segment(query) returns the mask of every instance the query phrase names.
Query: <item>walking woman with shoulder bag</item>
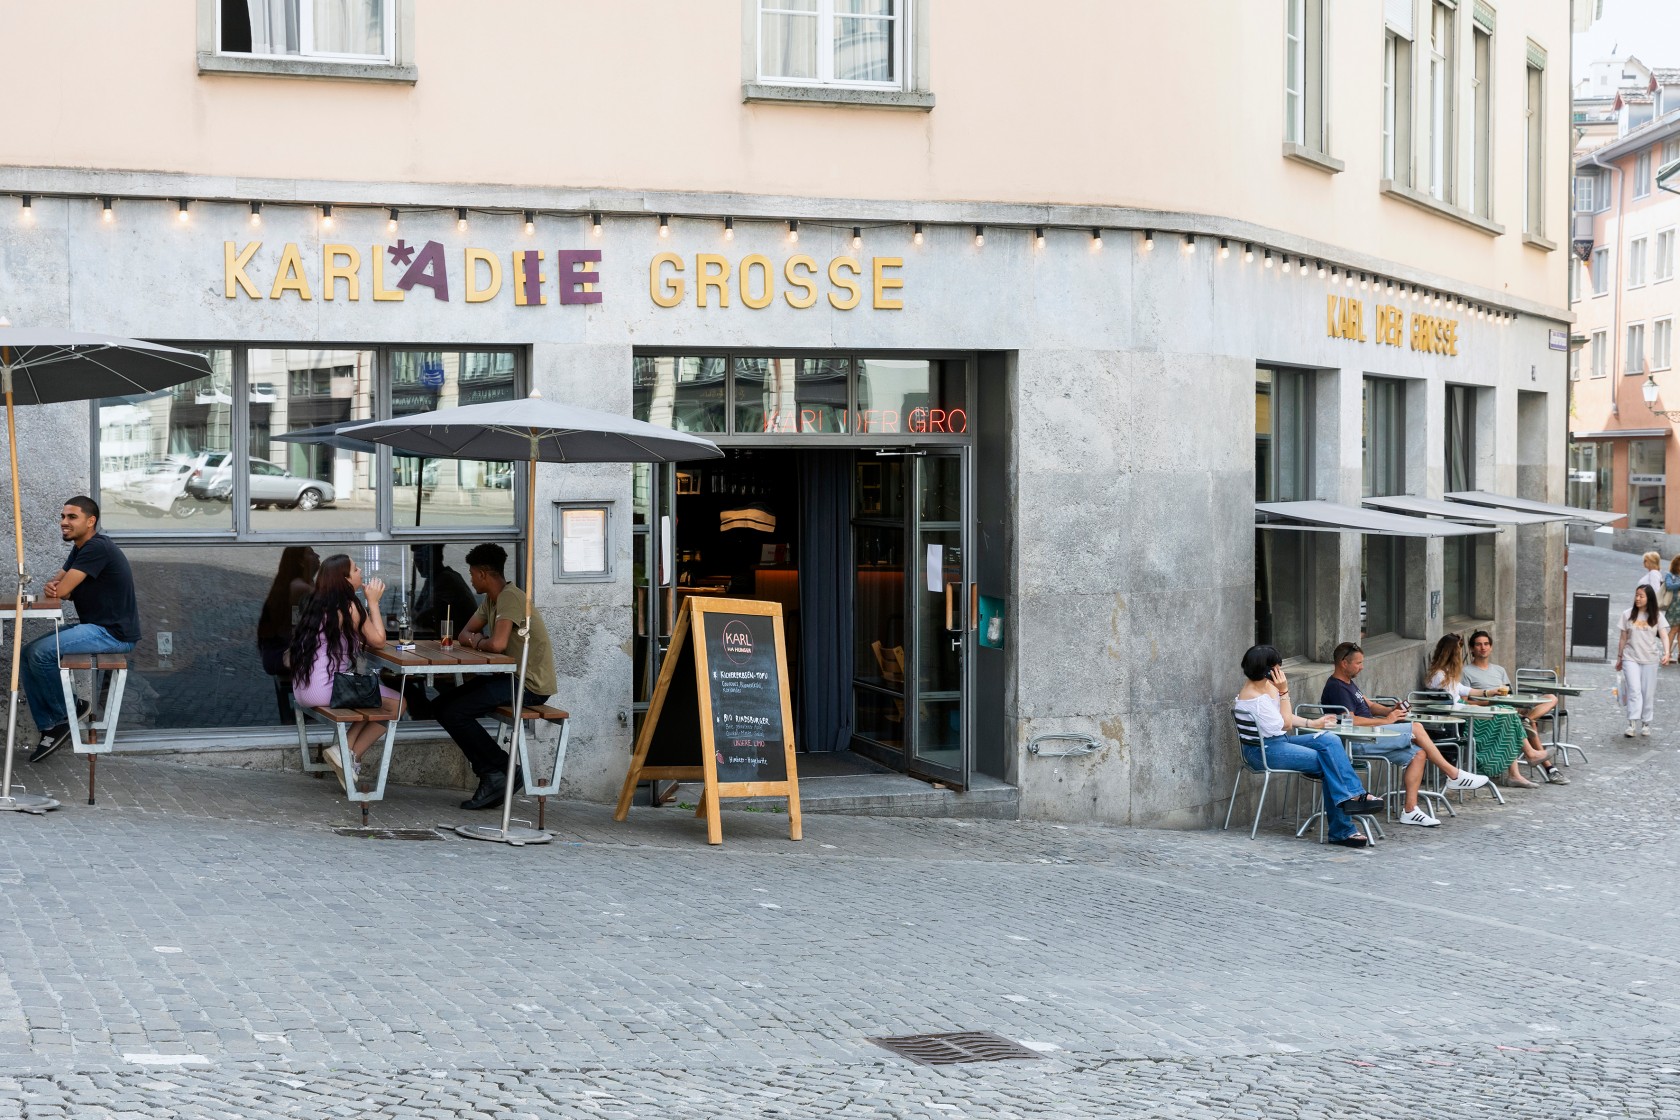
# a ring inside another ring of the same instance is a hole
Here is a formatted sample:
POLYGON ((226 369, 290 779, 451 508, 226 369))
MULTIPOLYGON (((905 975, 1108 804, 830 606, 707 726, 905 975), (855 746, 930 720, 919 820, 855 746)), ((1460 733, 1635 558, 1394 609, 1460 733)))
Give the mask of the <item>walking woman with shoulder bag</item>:
POLYGON ((1615 670, 1623 674, 1622 693, 1629 721, 1624 737, 1649 736, 1654 716, 1654 695, 1658 666, 1669 662, 1668 646, 1669 630, 1667 620, 1658 612, 1656 596, 1642 583, 1635 588, 1632 607, 1622 615, 1618 622, 1619 636, 1615 670))
POLYGON ((379 684, 375 675, 356 673, 359 656, 364 649, 381 649, 388 639, 378 603, 386 587, 378 578, 363 583, 362 571, 347 554, 334 554, 321 563, 310 597, 304 601, 288 652, 295 702, 304 707, 337 706, 381 709, 375 720, 356 724, 347 737, 351 758, 342 758, 336 742, 322 752, 345 789, 354 780, 356 762, 383 732, 382 724, 401 715, 401 700, 397 693, 379 684), (365 590, 366 604, 357 598, 357 590, 365 590))

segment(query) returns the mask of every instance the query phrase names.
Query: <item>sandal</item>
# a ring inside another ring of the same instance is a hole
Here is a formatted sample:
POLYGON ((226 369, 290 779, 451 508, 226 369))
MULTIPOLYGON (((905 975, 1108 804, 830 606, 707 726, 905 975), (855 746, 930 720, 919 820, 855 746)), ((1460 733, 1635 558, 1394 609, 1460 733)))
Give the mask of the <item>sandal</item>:
POLYGON ((1370 841, 1366 836, 1357 833, 1346 837, 1328 840, 1329 844, 1359 849, 1370 848, 1370 841))
POLYGON ((1386 801, 1382 798, 1368 793, 1342 802, 1338 805, 1343 811, 1351 815, 1367 815, 1386 811, 1386 801))

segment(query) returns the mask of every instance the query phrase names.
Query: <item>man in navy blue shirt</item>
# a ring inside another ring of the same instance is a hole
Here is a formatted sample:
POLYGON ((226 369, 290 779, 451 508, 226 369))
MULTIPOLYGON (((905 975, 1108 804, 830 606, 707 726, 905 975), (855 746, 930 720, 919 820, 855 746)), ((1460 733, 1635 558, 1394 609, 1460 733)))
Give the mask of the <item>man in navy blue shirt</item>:
POLYGON ((43 760, 68 739, 70 714, 66 711, 58 664, 59 654, 126 653, 134 648, 140 636, 140 623, 131 570, 127 559, 117 546, 98 532, 99 506, 89 497, 79 496, 68 499, 61 511, 61 535, 72 547, 64 566, 43 587, 47 596, 71 602, 76 607, 78 622, 28 643, 22 653, 22 673, 30 711, 41 738, 30 757, 31 763, 43 760))
POLYGON ((1447 789, 1471 790, 1487 784, 1486 776, 1465 773, 1448 763, 1419 723, 1397 726, 1407 712, 1404 703, 1392 707, 1369 701, 1354 681, 1365 665, 1362 648, 1346 641, 1333 650, 1334 673, 1325 683, 1321 696, 1321 705, 1346 709, 1355 725, 1385 728, 1384 736, 1374 742, 1361 742, 1356 749, 1357 755, 1381 757, 1403 768, 1404 810, 1399 819, 1404 824, 1426 827, 1439 826, 1439 820, 1418 805, 1418 799, 1426 759, 1448 776, 1447 789))

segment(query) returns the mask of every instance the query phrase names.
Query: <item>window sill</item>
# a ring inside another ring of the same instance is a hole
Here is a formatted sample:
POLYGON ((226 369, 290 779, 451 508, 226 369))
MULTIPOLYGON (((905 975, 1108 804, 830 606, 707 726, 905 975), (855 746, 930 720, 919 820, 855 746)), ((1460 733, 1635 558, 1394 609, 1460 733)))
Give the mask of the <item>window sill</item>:
POLYGON ((801 86, 746 82, 742 87, 743 103, 776 103, 888 109, 927 112, 935 107, 935 95, 929 91, 879 90, 823 86, 801 86))
POLYGON ((1523 236, 1523 245, 1533 247, 1548 252, 1553 252, 1558 248, 1556 243, 1534 234, 1525 232, 1523 236))
POLYGON ((1345 169, 1345 163, 1326 154, 1286 140, 1282 146, 1282 153, 1284 157, 1332 174, 1339 173, 1345 169))
POLYGON ((1379 190, 1383 194, 1491 236, 1500 236, 1506 232, 1503 226, 1441 201, 1432 196, 1401 185, 1390 179, 1384 179, 1379 181, 1379 190))
POLYGON ((214 52, 198 52, 198 70, 200 74, 234 74, 260 76, 415 84, 418 78, 418 69, 414 66, 301 59, 280 59, 219 54, 214 52))

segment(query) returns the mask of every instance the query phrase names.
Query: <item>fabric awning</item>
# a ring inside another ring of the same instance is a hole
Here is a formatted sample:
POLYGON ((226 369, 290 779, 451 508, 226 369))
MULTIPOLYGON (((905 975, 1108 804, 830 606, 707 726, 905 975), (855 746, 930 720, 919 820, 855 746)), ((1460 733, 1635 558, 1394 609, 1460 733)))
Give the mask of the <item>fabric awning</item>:
POLYGON ((1363 534, 1420 538, 1475 535, 1495 532, 1493 527, 1468 525, 1429 518, 1411 516, 1323 501, 1300 501, 1275 503, 1256 503, 1257 528, 1317 532, 1357 532, 1363 534))
POLYGON ((1450 501, 1482 506, 1549 514, 1562 519, 1605 525, 1625 519, 1626 513, 1608 513, 1565 505, 1540 502, 1479 491, 1449 493, 1444 496, 1450 501))
POLYGON ((1568 519, 1561 516, 1450 502, 1407 495, 1364 498, 1364 506, 1378 509, 1421 516, 1439 516, 1461 522, 1497 525, 1516 525, 1539 524, 1568 519))
POLYGON ((1659 439, 1666 439, 1672 434, 1673 428, 1640 428, 1583 432, 1573 432, 1569 434, 1570 441, 1586 441, 1618 438, 1659 439))

